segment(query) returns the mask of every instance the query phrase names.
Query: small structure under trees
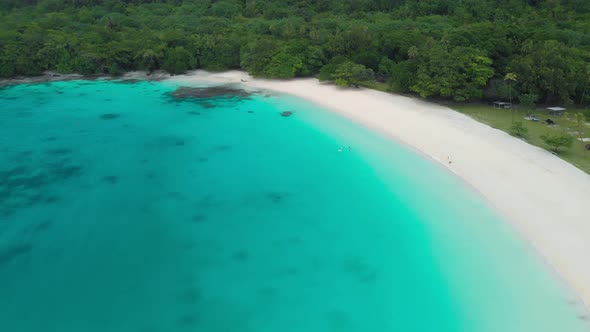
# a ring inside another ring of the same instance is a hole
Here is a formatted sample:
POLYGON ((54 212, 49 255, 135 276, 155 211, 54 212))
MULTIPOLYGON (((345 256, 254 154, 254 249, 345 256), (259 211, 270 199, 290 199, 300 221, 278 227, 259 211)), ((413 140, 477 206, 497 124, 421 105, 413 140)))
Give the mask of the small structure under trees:
POLYGON ((546 109, 548 110, 548 114, 554 116, 559 116, 563 115, 563 113, 568 109, 561 107, 547 107, 546 109))
POLYGON ((499 109, 511 109, 512 107, 512 103, 506 102, 497 101, 493 103, 494 108, 499 109))

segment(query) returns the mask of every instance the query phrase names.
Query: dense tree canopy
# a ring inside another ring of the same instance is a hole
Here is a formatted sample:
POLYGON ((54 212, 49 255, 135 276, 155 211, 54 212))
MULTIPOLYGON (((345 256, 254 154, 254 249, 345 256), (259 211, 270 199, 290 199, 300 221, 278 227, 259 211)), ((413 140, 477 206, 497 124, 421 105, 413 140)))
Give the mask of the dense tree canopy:
POLYGON ((1 0, 0 5, 0 77, 39 74, 47 70, 88 74, 116 74, 138 69, 150 71, 163 69, 175 74, 198 68, 217 70, 242 68, 257 76, 284 78, 315 75, 347 85, 355 85, 374 78, 388 82, 394 91, 413 92, 425 97, 441 97, 460 101, 502 96, 509 90, 512 96, 537 95, 540 102, 590 103, 590 1, 584 0, 211 0, 1 0), (512 83, 503 79, 507 73, 514 73, 519 78, 512 83))

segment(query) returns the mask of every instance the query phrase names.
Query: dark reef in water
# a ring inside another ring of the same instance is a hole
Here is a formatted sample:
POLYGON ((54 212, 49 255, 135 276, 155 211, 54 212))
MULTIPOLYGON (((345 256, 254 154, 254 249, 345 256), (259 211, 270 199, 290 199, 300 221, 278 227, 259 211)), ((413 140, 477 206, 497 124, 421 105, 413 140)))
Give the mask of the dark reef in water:
POLYGON ((132 84, 144 82, 142 81, 144 80, 132 78, 122 78, 124 79, 119 79, 114 81, 115 83, 124 84, 132 84))
POLYGON ((204 215, 196 215, 192 217, 191 221, 194 223, 200 223, 206 220, 206 216, 204 215))
MULTIPOLYGON (((244 90, 238 86, 230 85, 221 85, 223 86, 203 87, 180 87, 173 91, 167 93, 167 103, 176 103, 177 107, 182 103, 189 103, 197 105, 198 107, 206 112, 209 109, 221 108, 223 111, 232 109, 231 107, 249 100, 252 95, 260 93, 256 91, 244 90)), ((198 115, 196 112, 189 112, 189 114, 198 115)), ((233 109, 239 109, 234 107, 233 109)))
POLYGON ((179 298, 180 302, 184 303, 193 304, 197 303, 201 296, 201 291, 195 288, 191 288, 180 294, 179 298))
POLYGON ((173 199, 181 201, 186 199, 185 198, 183 194, 179 192, 175 191, 171 191, 167 193, 167 196, 173 199))
POLYGON ((288 193, 274 192, 270 192, 266 194, 266 197, 274 203, 279 203, 289 195, 288 193))
POLYGON ((184 146, 188 144, 188 140, 182 137, 171 135, 165 136, 158 137, 149 141, 145 144, 147 148, 164 149, 174 147, 180 147, 184 146))
POLYGON ((352 257, 344 262, 344 271, 350 274, 361 283, 369 283, 374 281, 377 277, 377 273, 374 268, 370 266, 359 257, 352 257))
POLYGON ((31 165, 30 161, 24 162, 12 168, 5 170, 0 170, 0 213, 4 215, 11 215, 19 209, 29 207, 40 204, 51 204, 56 202, 60 199, 48 189, 52 184, 61 183, 70 179, 78 177, 83 173, 83 169, 80 165, 71 164, 66 158, 58 161, 39 165, 31 165))
POLYGON ((248 259, 249 255, 247 251, 243 250, 239 250, 232 255, 232 259, 235 261, 242 262, 248 259))
POLYGON ((215 108, 218 106, 214 104, 209 102, 203 101, 199 101, 199 105, 204 108, 206 109, 210 109, 215 108))
POLYGON ((214 146, 211 150, 211 152, 222 152, 230 150, 232 147, 229 145, 216 145, 218 146, 214 146))
POLYGON ((55 136, 49 136, 42 139, 43 142, 49 142, 56 141, 57 139, 57 137, 55 136))
POLYGON ((50 182, 59 182, 67 180, 71 178, 80 176, 82 172, 82 167, 77 165, 71 165, 66 159, 61 161, 49 164, 46 169, 48 172, 47 176, 50 182))
POLYGON ((228 86, 215 86, 211 87, 181 87, 169 94, 174 97, 178 99, 183 99, 190 98, 195 99, 218 98, 245 98, 249 97, 254 93, 241 89, 235 88, 228 86))
POLYGON ((67 148, 57 148, 55 149, 50 149, 45 152, 48 154, 54 155, 57 156, 63 156, 71 153, 73 151, 67 148))
POLYGON ((193 313, 188 313, 180 316, 178 320, 178 325, 181 327, 185 328, 189 328, 195 325, 198 321, 198 315, 193 313))
POLYGON ((120 117, 120 114, 112 113, 101 114, 100 118, 104 120, 110 120, 115 119, 120 117))
POLYGON ((28 254, 32 250, 32 246, 28 244, 24 244, 20 245, 16 245, 4 248, 0 248, 0 266, 1 266, 13 260, 22 255, 28 254))
POLYGON ((110 175, 111 176, 106 176, 101 179, 102 182, 110 184, 115 184, 119 182, 119 178, 118 176, 110 175))
POLYGON ((33 155, 33 151, 32 150, 28 150, 26 151, 22 151, 17 153, 14 160, 17 161, 28 160, 33 155))
POLYGON ((33 232, 33 233, 37 233, 47 231, 53 225, 53 221, 51 220, 46 220, 42 222, 41 222, 34 227, 33 232))

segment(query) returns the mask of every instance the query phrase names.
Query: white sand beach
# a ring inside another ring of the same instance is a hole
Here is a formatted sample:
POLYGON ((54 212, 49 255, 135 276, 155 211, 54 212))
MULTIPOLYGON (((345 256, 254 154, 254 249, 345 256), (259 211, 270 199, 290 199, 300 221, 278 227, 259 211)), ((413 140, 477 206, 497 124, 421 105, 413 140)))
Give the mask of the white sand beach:
POLYGON ((412 98, 365 89, 343 89, 327 84, 321 84, 317 79, 302 79, 283 81, 254 79, 244 72, 209 73, 198 71, 188 75, 174 76, 172 80, 193 83, 203 82, 238 83, 257 89, 268 89, 306 99, 389 136, 419 151, 435 160, 472 186, 496 208, 557 272, 576 293, 586 305, 590 304, 590 176, 550 153, 472 119, 451 109, 412 98), (447 158, 453 160, 450 165, 447 158))

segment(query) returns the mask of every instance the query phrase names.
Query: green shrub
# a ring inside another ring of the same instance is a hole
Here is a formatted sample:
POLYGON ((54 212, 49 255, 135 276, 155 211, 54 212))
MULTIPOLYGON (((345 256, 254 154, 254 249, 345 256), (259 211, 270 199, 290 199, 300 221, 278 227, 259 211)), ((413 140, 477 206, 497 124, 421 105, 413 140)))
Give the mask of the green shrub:
POLYGON ((528 128, 520 121, 518 121, 513 123, 510 129, 510 133, 515 136, 517 137, 524 138, 528 136, 528 128))
POLYGON ((550 150, 556 153, 559 153, 559 149, 562 147, 570 148, 572 146, 574 139, 571 135, 564 133, 565 134, 542 135, 541 138, 545 143, 545 144, 549 146, 550 150))

